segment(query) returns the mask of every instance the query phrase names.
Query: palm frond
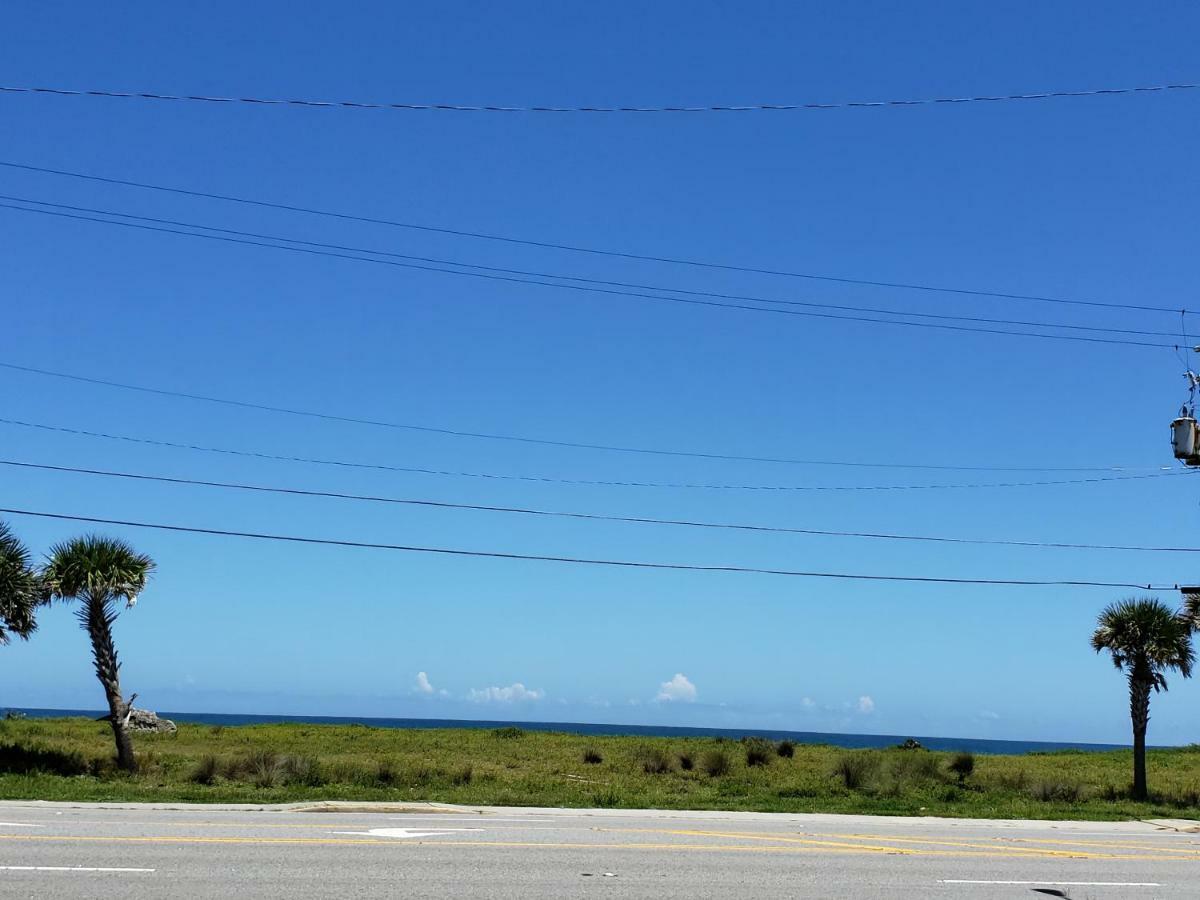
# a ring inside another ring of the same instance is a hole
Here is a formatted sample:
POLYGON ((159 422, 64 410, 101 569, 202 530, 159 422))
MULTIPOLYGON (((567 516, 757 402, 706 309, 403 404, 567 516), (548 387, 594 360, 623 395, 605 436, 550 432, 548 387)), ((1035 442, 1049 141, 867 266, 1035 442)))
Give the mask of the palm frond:
POLYGON ((25 546, 5 522, 0 521, 0 644, 8 644, 11 633, 26 639, 36 628, 35 609, 43 600, 40 578, 30 564, 30 554, 25 546))
POLYGON ((1117 668, 1149 681, 1156 690, 1166 690, 1165 673, 1176 670, 1184 677, 1190 677, 1196 659, 1191 637, 1192 622, 1184 612, 1178 612, 1156 598, 1133 598, 1114 603, 1101 612, 1090 643, 1096 652, 1108 650, 1117 668))
POLYGON ((66 600, 90 597, 123 597, 132 602, 142 592, 155 565, 149 556, 139 553, 123 540, 89 534, 54 546, 42 574, 48 592, 55 600, 66 600))

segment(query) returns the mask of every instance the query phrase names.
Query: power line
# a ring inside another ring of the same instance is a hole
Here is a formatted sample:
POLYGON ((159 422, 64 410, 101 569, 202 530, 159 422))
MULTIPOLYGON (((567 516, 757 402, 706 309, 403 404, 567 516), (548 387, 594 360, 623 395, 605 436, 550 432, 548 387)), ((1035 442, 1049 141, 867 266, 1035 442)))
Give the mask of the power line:
POLYGON ((65 427, 0 418, 0 424, 138 444, 261 459, 347 468, 440 476, 587 486, 754 491, 809 491, 822 492, 973 489, 1033 487, 1088 484, 1188 475, 1193 473, 1182 469, 1138 475, 1121 475, 1074 479, 994 483, 950 484, 818 486, 721 484, 701 483, 599 480, 445 470, 275 454, 240 449, 211 447, 90 431, 65 427))
POLYGON ((457 503, 419 499, 388 497, 285 487, 161 476, 77 467, 59 466, 0 459, 0 465, 54 472, 81 474, 169 484, 210 487, 252 492, 472 511, 507 513, 535 516, 627 523, 817 536, 1031 548, 1117 551, 1200 553, 1200 548, 1073 543, 994 539, 979 539, 857 531, 844 531, 720 522, 609 515, 503 506, 457 503))
POLYGON ((206 528, 72 515, 0 507, 0 513, 70 521, 188 533, 306 544, 482 558, 563 563, 628 568, 769 575, 878 582, 897 582, 969 585, 1065 587, 1095 587, 1158 591, 1177 590, 1175 586, 1156 586, 1149 584, 1071 580, 976 579, 921 576, 878 575, 789 570, 738 566, 697 565, 600 559, 562 556, 526 554, 340 540, 206 528))
MULTIPOLYGON (((504 434, 458 430, 317 412, 162 389, 48 370, 0 361, 0 368, 94 385, 262 411, 383 428, 568 448, 729 461, 737 461, 858 468, 911 469, 940 471, 1051 472, 1113 472, 1134 471, 1151 467, 1111 466, 1103 467, 999 467, 885 462, 887 463, 738 455, 696 451, 574 442, 504 434)), ((1161 472, 1166 467, 1152 467, 1161 472)))
POLYGON ((215 234, 208 234, 125 221, 118 221, 71 213, 0 203, 0 208, 95 223, 230 243, 409 269, 504 282, 626 297, 655 301, 772 314, 974 333, 1116 345, 1175 349, 1178 343, 1164 343, 986 328, 926 322, 916 322, 746 305, 683 297, 665 296, 575 284, 554 283, 527 278, 472 271, 463 271, 394 260, 360 256, 300 246, 288 246, 215 234))
POLYGON ((1179 308, 1056 297, 937 286, 914 283, 861 279, 721 263, 666 256, 645 254, 519 238, 510 236, 406 222, 223 194, 193 190, 0 160, 2 167, 174 194, 378 225, 541 248, 666 264, 875 287, 911 290, 969 296, 1178 314, 1179 308))
MULTIPOLYGON (((1092 326, 1062 323, 954 315, 789 299, 767 298, 750 295, 725 293, 637 283, 485 265, 325 242, 320 242, 187 222, 0 194, 0 199, 33 205, 212 232, 257 240, 279 242, 321 249, 376 256, 512 275, 663 292, 691 296, 765 304, 857 312, 940 320, 1130 335, 1178 337, 1178 332, 1092 326)), ((452 272, 448 274, 472 274, 464 272, 452 272)))
POLYGON ((76 90, 50 87, 0 86, 0 92, 80 97, 128 99, 266 106, 284 106, 333 109, 525 113, 683 113, 787 111, 919 106, 1092 97, 1181 91, 1200 88, 1200 84, 1179 83, 1156 85, 1078 90, 1058 90, 1013 94, 855 101, 786 103, 780 104, 758 103, 735 105, 662 106, 536 106, 399 103, 246 97, 230 97, 118 91, 95 89, 76 90))

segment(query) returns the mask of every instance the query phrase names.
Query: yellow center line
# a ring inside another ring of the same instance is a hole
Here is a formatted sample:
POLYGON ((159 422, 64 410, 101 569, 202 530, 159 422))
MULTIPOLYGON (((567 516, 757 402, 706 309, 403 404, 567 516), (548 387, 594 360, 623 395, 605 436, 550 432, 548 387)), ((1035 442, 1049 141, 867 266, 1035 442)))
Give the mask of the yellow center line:
MULTIPOLYGON (((764 844, 750 845, 667 843, 597 842, 469 841, 454 839, 437 841, 366 838, 145 836, 124 836, 0 834, 0 841, 118 843, 184 845, 188 844, 299 845, 351 845, 445 847, 552 849, 559 850, 622 850, 786 854, 834 853, 864 855, 938 856, 943 857, 1029 859, 1027 855, 1002 849, 990 852, 978 851, 931 850, 796 839, 785 839, 772 846, 764 844)), ((1119 860, 1166 861, 1179 862, 1178 856, 1114 855, 1080 857, 1119 860)), ((748 835, 713 832, 685 832, 660 833, 730 838, 746 840, 748 835)), ((771 837, 762 837, 769 843, 777 841, 771 837)))
MULTIPOLYGON (((834 834, 820 834, 819 836, 856 840, 885 840, 894 843, 961 847, 990 850, 997 848, 997 843, 985 843, 947 839, 927 838, 908 838, 892 836, 856 834, 834 834)), ((1042 856, 1099 859, 1112 858, 1112 854, 1104 853, 1092 853, 1076 850, 1011 847, 1011 851, 1042 856)))
POLYGON ((896 838, 883 835, 854 835, 820 834, 810 836, 747 832, 724 832, 692 830, 634 829, 610 829, 616 831, 668 834, 684 836, 703 836, 765 841, 780 844, 793 844, 831 849, 852 848, 867 853, 889 853, 907 855, 948 855, 964 857, 994 857, 1020 859, 1029 857, 1110 860, 1163 860, 1200 859, 1200 857, 1158 856, 1150 854, 1121 854, 1011 847, 995 844, 979 844, 967 842, 896 838), (889 845, 911 843, 937 846, 964 847, 969 851, 926 850, 889 845), (881 844, 856 843, 870 839, 888 842, 881 844), (832 841, 821 838, 842 838, 848 840, 832 841))
MULTIPOLYGON (((1160 852, 1183 854, 1191 854, 1193 858, 1200 859, 1200 849, 1178 849, 1142 844, 1102 843, 1104 842, 1016 838, 1003 836, 987 839, 999 843, 982 843, 954 840, 923 838, 906 838, 869 834, 833 834, 820 834, 820 836, 850 839, 888 840, 901 843, 932 844, 951 846, 994 848, 1000 843, 1037 843, 1050 845, 1124 849, 1142 849, 1160 852)), ((1050 855, 1079 856, 1079 851, 1013 847, 1013 850, 1050 855)), ((1106 854, 1089 854, 1088 858, 1106 858, 1106 854)))
POLYGON ((1200 845, 1193 841, 1189 841, 1190 847, 1180 848, 1175 848, 1158 844, 1142 842, 1138 843, 1132 842, 1090 841, 1058 839, 1040 839, 1002 836, 996 838, 997 841, 1017 843, 1030 843, 1053 844, 1073 846, 1091 846, 1124 849, 1141 849, 1172 853, 1200 855, 1200 845))

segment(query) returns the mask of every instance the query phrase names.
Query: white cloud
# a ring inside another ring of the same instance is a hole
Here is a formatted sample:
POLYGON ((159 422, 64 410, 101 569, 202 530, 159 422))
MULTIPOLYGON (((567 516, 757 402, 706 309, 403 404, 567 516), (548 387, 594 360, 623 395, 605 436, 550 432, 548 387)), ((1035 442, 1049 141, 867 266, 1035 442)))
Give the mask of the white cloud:
POLYGON ((676 673, 673 678, 661 684, 656 700, 663 702, 694 702, 697 697, 697 689, 683 673, 676 673))
POLYGON ((801 701, 801 706, 806 710, 810 710, 816 708, 817 704, 812 698, 808 697, 803 697, 801 701))
POLYGON ((416 686, 415 690, 419 693, 429 695, 433 694, 435 689, 430 682, 426 672, 421 671, 416 674, 416 686))
POLYGON ((860 696, 857 702, 857 708, 860 713, 867 714, 873 713, 875 709, 875 703, 871 697, 864 695, 865 696, 860 696))
POLYGON ((1000 716, 995 712, 987 710, 983 710, 978 714, 978 718, 993 721, 999 720, 1000 716))
POLYGON ((509 703, 527 701, 537 701, 543 699, 545 695, 544 691, 539 689, 527 689, 520 681, 506 687, 492 686, 482 689, 470 689, 467 700, 478 703, 509 703))

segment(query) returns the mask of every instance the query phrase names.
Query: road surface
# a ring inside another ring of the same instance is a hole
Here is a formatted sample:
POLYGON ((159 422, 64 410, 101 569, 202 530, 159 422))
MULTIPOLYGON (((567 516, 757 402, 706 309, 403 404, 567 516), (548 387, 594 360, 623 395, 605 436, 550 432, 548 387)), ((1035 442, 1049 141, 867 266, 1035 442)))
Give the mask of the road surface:
POLYGON ((1061 823, 741 813, 342 805, 331 811, 298 806, 271 808, 110 804, 92 805, 0 802, 0 896, 50 898, 406 897, 503 898, 795 898, 1039 898, 1196 898, 1200 892, 1200 823, 1061 823))

